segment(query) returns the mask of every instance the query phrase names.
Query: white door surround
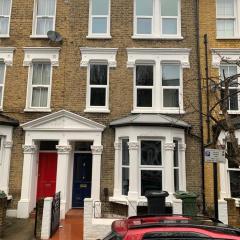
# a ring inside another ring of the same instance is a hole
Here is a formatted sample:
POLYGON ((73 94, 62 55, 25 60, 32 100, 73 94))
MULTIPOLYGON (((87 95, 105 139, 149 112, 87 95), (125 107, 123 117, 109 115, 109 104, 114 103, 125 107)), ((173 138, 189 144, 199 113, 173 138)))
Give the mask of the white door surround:
POLYGON ((39 141, 54 140, 59 142, 59 145, 56 147, 58 152, 57 175, 56 184, 56 192, 61 191, 61 218, 65 218, 65 213, 70 209, 71 205, 70 200, 71 188, 69 188, 71 183, 72 159, 72 147, 69 143, 76 141, 91 141, 94 143, 91 147, 93 156, 92 175, 92 189, 91 196, 95 201, 99 201, 100 197, 100 186, 101 164, 101 156, 103 148, 101 144, 103 131, 105 126, 65 110, 61 110, 61 111, 53 113, 21 125, 25 133, 25 144, 23 145, 24 159, 22 180, 21 197, 20 201, 18 202, 17 217, 20 218, 28 218, 30 213, 36 205, 37 166, 38 154, 38 149, 37 144, 39 141))

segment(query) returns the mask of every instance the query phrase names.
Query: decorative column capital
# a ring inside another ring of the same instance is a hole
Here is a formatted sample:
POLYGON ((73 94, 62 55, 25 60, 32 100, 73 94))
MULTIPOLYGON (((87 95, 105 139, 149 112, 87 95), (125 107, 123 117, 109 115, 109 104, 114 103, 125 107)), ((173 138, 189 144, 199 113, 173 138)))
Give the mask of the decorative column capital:
POLYGON ((93 145, 91 146, 92 154, 95 155, 101 155, 103 150, 103 146, 102 145, 98 146, 93 145))
POLYGON ((56 148, 58 152, 58 154, 69 154, 71 152, 72 148, 72 146, 70 145, 57 145, 56 148))
POLYGON ((35 145, 22 145, 23 153, 26 154, 33 154, 37 152, 37 146, 35 145))
POLYGON ((121 148, 121 143, 119 142, 115 142, 114 145, 115 150, 120 150, 121 148))
POLYGON ((186 144, 179 144, 179 151, 181 151, 185 152, 186 150, 186 144))
POLYGON ((129 150, 138 150, 139 146, 139 143, 137 142, 129 142, 128 145, 129 146, 129 150))
POLYGON ((175 143, 165 143, 164 146, 165 150, 168 151, 174 151, 175 145, 175 143))
POLYGON ((4 147, 7 148, 12 148, 13 146, 13 142, 11 141, 8 141, 4 142, 4 147))

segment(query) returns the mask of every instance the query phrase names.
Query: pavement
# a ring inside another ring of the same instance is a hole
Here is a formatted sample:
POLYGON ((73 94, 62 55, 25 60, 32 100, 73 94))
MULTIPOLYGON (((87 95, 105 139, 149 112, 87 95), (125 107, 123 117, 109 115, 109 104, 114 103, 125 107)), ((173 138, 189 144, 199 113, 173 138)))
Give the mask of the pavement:
POLYGON ((23 219, 11 218, 7 218, 6 221, 6 225, 4 230, 4 234, 2 239, 7 240, 31 240, 35 239, 34 236, 34 231, 35 219, 29 218, 31 219, 23 219))
POLYGON ((71 209, 67 214, 65 220, 61 221, 60 227, 59 229, 54 235, 51 239, 52 240, 83 240, 83 210, 81 209, 71 209))

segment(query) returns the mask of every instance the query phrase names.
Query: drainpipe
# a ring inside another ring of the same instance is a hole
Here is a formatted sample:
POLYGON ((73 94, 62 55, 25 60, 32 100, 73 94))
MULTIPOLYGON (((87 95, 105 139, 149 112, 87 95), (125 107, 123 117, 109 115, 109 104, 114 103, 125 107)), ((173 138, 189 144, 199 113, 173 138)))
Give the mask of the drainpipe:
POLYGON ((196 19, 197 39, 197 55, 198 75, 198 85, 199 105, 199 116, 200 128, 201 148, 201 164, 202 184, 202 192, 203 210, 203 214, 207 213, 206 212, 205 199, 205 183, 204 179, 205 179, 204 160, 204 146, 203 127, 203 115, 202 96, 202 79, 200 66, 200 34, 199 11, 199 0, 196 0, 196 19))

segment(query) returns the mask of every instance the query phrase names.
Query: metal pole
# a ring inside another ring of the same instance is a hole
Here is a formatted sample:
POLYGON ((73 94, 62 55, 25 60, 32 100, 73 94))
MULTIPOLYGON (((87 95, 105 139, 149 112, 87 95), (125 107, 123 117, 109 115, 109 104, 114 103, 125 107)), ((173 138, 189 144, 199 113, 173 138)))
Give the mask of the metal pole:
MULTIPOLYGON (((206 79, 206 87, 207 113, 207 130, 208 128, 207 135, 207 143, 209 144, 211 140, 210 129, 210 109, 209 90, 209 77, 208 58, 208 38, 206 33, 204 36, 205 54, 205 61, 206 67, 205 65, 206 79)), ((218 219, 218 179, 217 163, 213 163, 213 172, 214 190, 214 216, 217 221, 218 219)))

